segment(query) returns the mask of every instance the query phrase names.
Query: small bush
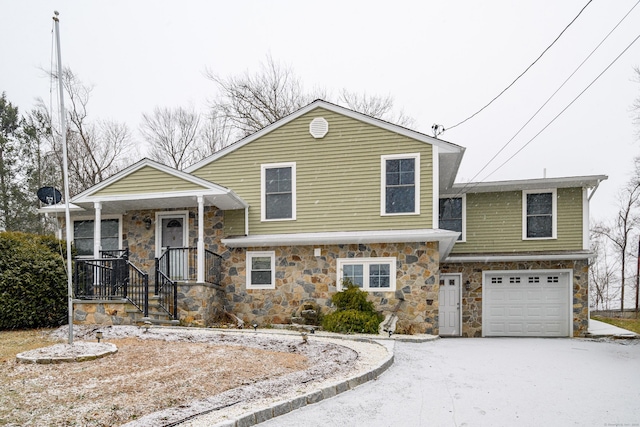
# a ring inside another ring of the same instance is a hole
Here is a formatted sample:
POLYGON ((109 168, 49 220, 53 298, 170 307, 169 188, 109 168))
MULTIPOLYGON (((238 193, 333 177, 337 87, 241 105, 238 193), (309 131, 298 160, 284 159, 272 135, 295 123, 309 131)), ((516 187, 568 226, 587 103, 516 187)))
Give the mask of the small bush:
POLYGON ((59 326, 64 323, 68 313, 67 290, 67 277, 65 269, 65 254, 59 252, 61 242, 50 237, 16 232, 2 232, 0 236, 0 330, 59 326))
POLYGON ((335 312, 325 315, 322 321, 323 330, 341 333, 362 333, 377 334, 379 325, 384 318, 384 316, 376 311, 372 302, 367 300, 367 293, 361 290, 348 279, 343 279, 343 285, 344 291, 338 292, 332 296, 332 302, 337 308, 335 312))

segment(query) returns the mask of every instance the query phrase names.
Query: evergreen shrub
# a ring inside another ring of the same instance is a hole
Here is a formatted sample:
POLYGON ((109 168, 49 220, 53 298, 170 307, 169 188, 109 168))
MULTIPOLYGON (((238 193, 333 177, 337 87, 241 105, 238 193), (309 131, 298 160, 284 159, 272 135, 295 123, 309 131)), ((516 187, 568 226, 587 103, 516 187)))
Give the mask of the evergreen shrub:
POLYGON ((327 331, 342 333, 359 333, 378 334, 378 327, 384 316, 376 311, 372 302, 367 299, 367 293, 363 291, 352 283, 349 279, 344 279, 342 285, 344 290, 333 295, 332 300, 337 310, 324 316, 322 322, 323 329, 327 331))
POLYGON ((67 290, 67 278, 65 264, 64 243, 52 237, 16 232, 0 232, 0 330, 48 327, 54 327, 65 323, 68 313, 67 290))

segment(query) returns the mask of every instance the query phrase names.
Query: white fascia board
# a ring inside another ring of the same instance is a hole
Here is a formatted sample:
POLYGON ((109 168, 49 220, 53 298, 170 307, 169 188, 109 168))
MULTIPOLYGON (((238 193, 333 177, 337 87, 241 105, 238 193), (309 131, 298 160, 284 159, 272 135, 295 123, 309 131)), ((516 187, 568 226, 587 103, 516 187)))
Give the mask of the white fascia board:
MULTIPOLYGON (((63 203, 61 204, 51 205, 42 207, 37 210, 37 212, 42 214, 53 213, 65 213, 65 204, 63 203)), ((85 211, 85 209, 77 205, 70 203, 69 206, 69 210, 73 212, 78 212, 85 211)))
POLYGON ((441 259, 448 255, 454 245, 459 233, 446 230, 430 229, 397 230, 314 233, 280 234, 233 237, 222 239, 222 243, 228 247, 261 247, 284 246, 297 246, 329 244, 382 243, 425 242, 439 241, 439 250, 441 259))
POLYGON ((494 255, 495 254, 450 256, 440 261, 446 263, 455 263, 478 262, 486 263, 495 262, 515 262, 538 261, 559 261, 582 260, 588 260, 596 257, 596 254, 592 252, 581 251, 581 252, 566 253, 560 254, 536 254, 506 255, 502 254, 494 255))
POLYGON ((532 190, 543 188, 570 188, 574 187, 593 188, 598 186, 600 182, 609 178, 605 175, 594 175, 590 176, 584 176, 519 180, 484 182, 478 182, 460 183, 454 184, 451 190, 452 195, 462 193, 474 193, 497 192, 511 191, 532 190))
POLYGON ((443 153, 464 153, 464 148, 455 144, 444 141, 410 129, 357 112, 323 100, 316 100, 306 106, 270 125, 226 147, 209 157, 204 159, 185 169, 185 172, 191 173, 228 154, 257 139, 277 129, 317 108, 322 108, 372 125, 423 142, 438 146, 443 153))
POLYGON ((218 197, 228 197, 232 205, 238 206, 235 209, 247 208, 249 205, 241 198, 231 190, 225 189, 221 191, 216 189, 190 190, 168 192, 144 193, 127 194, 102 196, 89 196, 80 201, 76 201, 76 203, 112 202, 116 202, 138 200, 145 200, 164 199, 186 197, 205 197, 209 196, 218 197))

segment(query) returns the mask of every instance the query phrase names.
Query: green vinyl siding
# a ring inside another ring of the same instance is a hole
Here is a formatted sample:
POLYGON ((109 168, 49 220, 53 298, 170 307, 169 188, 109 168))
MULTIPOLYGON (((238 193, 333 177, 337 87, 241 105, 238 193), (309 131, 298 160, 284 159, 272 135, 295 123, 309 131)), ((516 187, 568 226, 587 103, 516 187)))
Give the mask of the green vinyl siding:
POLYGON ((259 234, 428 228, 432 228, 433 206, 433 184, 432 146, 360 121, 319 108, 308 113, 193 172, 197 176, 232 189, 237 194, 250 204, 249 217, 250 234, 259 234), (381 182, 381 155, 420 153, 420 215, 380 216, 381 182), (296 220, 260 222, 260 188, 261 164, 295 162, 297 178, 296 205, 296 220), (315 139, 309 133, 309 124, 315 117, 323 117, 329 122, 329 132, 323 139, 315 139))
POLYGON ((245 235, 245 209, 239 210, 230 210, 224 211, 224 236, 236 236, 245 235))
POLYGON ((100 196, 126 194, 136 194, 155 193, 176 191, 199 190, 204 189, 204 187, 171 175, 149 166, 145 166, 131 174, 126 176, 98 191, 93 195, 100 196))
POLYGON ((557 239, 523 240, 522 191, 483 193, 467 193, 466 198, 466 242, 457 242, 453 249, 452 254, 499 253, 541 251, 581 250, 583 243, 583 192, 581 188, 557 189, 557 239))

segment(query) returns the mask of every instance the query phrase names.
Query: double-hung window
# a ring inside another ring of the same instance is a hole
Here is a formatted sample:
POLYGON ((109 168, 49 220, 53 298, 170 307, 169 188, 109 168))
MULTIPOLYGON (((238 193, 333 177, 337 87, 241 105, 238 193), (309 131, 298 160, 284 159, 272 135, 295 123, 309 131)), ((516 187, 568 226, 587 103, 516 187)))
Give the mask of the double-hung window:
POLYGON ((445 230, 456 231, 461 233, 457 240, 460 241, 465 241, 465 206, 466 198, 464 194, 460 197, 445 198, 439 199, 439 228, 445 230))
POLYGON ((296 167, 295 163, 280 163, 278 164, 264 164, 261 168, 261 193, 262 198, 261 209, 261 216, 263 221, 276 220, 296 220, 296 167))
POLYGON ((246 283, 247 289, 275 289, 275 253, 272 251, 248 251, 246 258, 246 283))
POLYGON ((349 279, 353 284, 366 291, 378 292, 395 291, 396 287, 396 258, 346 258, 337 260, 338 280, 337 287, 338 291, 342 290, 342 283, 344 279, 349 279))
MULTIPOLYGON (((95 220, 76 220, 73 222, 74 238, 74 244, 78 256, 85 257, 92 257, 94 254, 94 242, 95 220)), ((101 250, 105 251, 110 250, 116 250, 120 249, 120 221, 116 218, 101 220, 100 241, 101 250)))
POLYGON ((556 190, 532 191, 523 191, 523 239, 552 239, 556 238, 557 219, 556 208, 556 190))
POLYGON ((420 156, 418 152, 413 154, 389 155, 381 156, 381 215, 414 214, 419 214, 420 208, 419 198, 420 192, 420 156))

